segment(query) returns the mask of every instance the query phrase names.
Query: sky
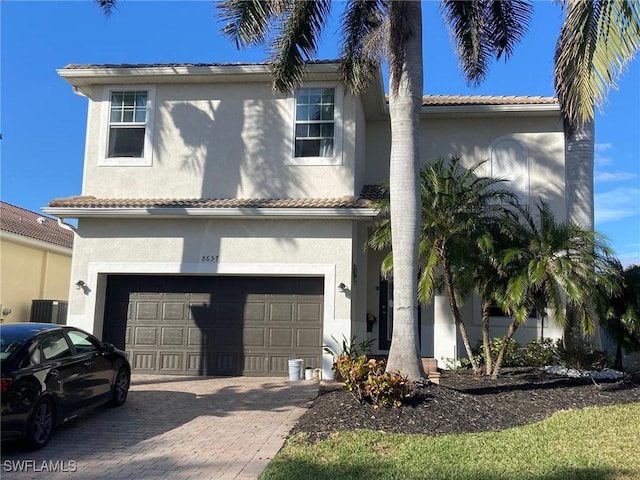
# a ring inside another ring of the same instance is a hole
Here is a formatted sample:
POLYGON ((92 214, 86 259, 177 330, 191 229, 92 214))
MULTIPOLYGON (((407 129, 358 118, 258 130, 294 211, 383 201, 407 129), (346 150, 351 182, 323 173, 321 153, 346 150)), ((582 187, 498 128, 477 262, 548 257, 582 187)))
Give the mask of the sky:
MULTIPOLYGON (((240 51, 219 33, 221 26, 212 3, 208 1, 162 1, 120 0, 114 13, 107 19, 93 1, 40 1, 0 0, 0 133, 0 200, 39 213, 52 199, 81 194, 88 99, 74 94, 70 86, 55 71, 68 64, 143 63, 197 63, 264 62, 268 55, 264 48, 240 51)), ((596 114, 595 197, 595 229, 606 236, 616 255, 625 267, 640 263, 640 60, 636 57, 617 82, 617 89, 611 90, 607 101, 596 114)), ((425 69, 424 94, 433 94, 553 96, 553 53, 563 14, 558 4, 540 0, 536 2, 529 31, 508 62, 495 62, 481 87, 471 88, 465 85, 445 26, 435 1, 423 2, 423 26, 425 69)), ((341 4, 336 2, 316 59, 334 59, 338 52, 337 29, 341 4)))

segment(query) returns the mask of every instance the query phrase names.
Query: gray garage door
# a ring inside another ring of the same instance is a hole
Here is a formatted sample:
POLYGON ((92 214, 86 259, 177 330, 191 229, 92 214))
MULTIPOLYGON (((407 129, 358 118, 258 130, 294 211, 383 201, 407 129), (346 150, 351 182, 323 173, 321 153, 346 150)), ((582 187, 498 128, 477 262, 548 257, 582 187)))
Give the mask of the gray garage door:
POLYGON ((319 278, 154 276, 131 276, 111 275, 108 279, 103 338, 127 351, 133 368, 137 372, 202 375, 287 375, 289 358, 303 358, 306 366, 321 367, 323 303, 323 281, 319 278))

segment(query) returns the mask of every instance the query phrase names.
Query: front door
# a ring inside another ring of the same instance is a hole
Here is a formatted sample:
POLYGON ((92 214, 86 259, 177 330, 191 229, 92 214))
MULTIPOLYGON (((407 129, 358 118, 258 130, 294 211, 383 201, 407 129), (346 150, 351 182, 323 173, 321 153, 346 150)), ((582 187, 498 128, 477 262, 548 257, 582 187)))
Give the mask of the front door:
MULTIPOLYGON (((391 274, 388 278, 380 277, 379 290, 379 330, 378 334, 380 350, 389 350, 390 348, 393 332, 393 277, 391 274)), ((421 309, 419 306, 417 315, 418 325, 418 333, 420 345, 421 345, 421 309)))

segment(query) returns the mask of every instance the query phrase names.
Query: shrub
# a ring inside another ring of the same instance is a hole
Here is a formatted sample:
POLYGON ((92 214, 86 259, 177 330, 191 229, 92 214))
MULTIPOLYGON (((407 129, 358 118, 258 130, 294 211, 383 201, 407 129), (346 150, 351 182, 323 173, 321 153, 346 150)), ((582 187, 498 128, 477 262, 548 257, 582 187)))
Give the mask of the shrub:
POLYGON ((364 352, 368 352, 373 341, 367 340, 355 344, 355 336, 349 341, 343 339, 341 352, 337 353, 330 347, 325 347, 325 351, 334 356, 333 368, 336 379, 344 383, 344 388, 352 394, 359 403, 370 402, 376 407, 383 406, 387 407, 400 406, 409 395, 410 391, 407 379, 398 372, 386 372, 386 362, 382 360, 368 359, 364 352))
POLYGON ((552 339, 548 338, 542 338, 544 339, 531 341, 524 346, 523 356, 524 366, 541 367, 554 364, 558 362, 557 357, 556 345, 552 339))
MULTIPOLYGON (((332 367, 337 381, 346 381, 348 377, 342 376, 350 370, 351 366, 351 362, 356 362, 363 356, 370 352, 374 339, 366 339, 356 343, 356 337, 354 334, 349 341, 344 336, 341 345, 341 351, 338 352, 329 346, 324 346, 324 351, 332 355, 335 360, 332 367)), ((332 337, 335 343, 338 343, 336 339, 332 337)))
MULTIPOLYGON (((507 347, 503 357, 502 366, 519 366, 523 365, 524 361, 522 349, 520 345, 515 340, 511 339, 507 347)), ((497 359, 500 351, 504 343, 504 337, 498 337, 491 339, 490 344, 491 355, 494 363, 497 359)), ((486 359, 482 342, 479 341, 474 352, 479 364, 486 365, 486 359)))
POLYGON ((365 396, 364 387, 369 371, 368 361, 366 356, 362 355, 356 358, 351 358, 343 354, 339 354, 334 363, 334 370, 337 378, 344 382, 344 388, 352 393, 357 400, 362 403, 365 396))
POLYGON ((565 345, 564 346, 560 340, 557 344, 557 354, 561 365, 567 368, 571 368, 581 370, 601 370, 605 368, 609 368, 613 366, 614 360, 606 355, 606 353, 594 350, 588 341, 574 341, 565 345))
POLYGON ((410 390, 407 382, 407 378, 402 376, 399 372, 385 372, 386 363, 383 360, 379 361, 372 359, 368 361, 369 371, 364 386, 364 391, 367 397, 376 408, 380 406, 389 407, 402 405, 404 399, 409 396, 410 390))
MULTIPOLYGON (((560 363, 558 346, 560 342, 547 338, 539 340, 534 340, 524 345, 520 345, 516 341, 512 339, 506 349, 502 364, 502 366, 513 367, 523 366, 534 367, 542 367, 548 365, 560 363)), ((499 337, 491 340, 490 346, 492 354, 493 361, 496 362, 500 349, 504 342, 504 337, 499 337)), ((483 365, 486 364, 483 346, 480 341, 474 351, 479 359, 479 363, 483 365)))

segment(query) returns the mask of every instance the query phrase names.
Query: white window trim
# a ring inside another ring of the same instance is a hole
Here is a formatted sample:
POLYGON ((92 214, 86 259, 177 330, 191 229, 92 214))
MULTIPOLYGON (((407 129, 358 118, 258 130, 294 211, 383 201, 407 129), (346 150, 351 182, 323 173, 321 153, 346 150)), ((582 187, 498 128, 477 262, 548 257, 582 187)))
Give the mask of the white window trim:
POLYGON ((322 82, 304 83, 300 88, 335 88, 334 105, 334 154, 330 157, 295 157, 295 137, 296 115, 296 96, 294 95, 288 99, 288 106, 290 113, 291 124, 290 133, 290 141, 291 149, 289 153, 289 158, 285 159, 285 165, 294 166, 339 166, 343 165, 343 119, 342 114, 344 106, 344 90, 341 84, 322 82))
POLYGON ((98 166, 152 166, 153 160, 153 137, 154 125, 155 97, 156 89, 155 85, 112 85, 104 87, 102 98, 102 110, 101 114, 102 122, 100 133, 98 166), (130 157, 108 157, 108 150, 109 126, 111 93, 115 91, 143 91, 147 92, 147 119, 145 127, 144 156, 140 158, 130 157))

